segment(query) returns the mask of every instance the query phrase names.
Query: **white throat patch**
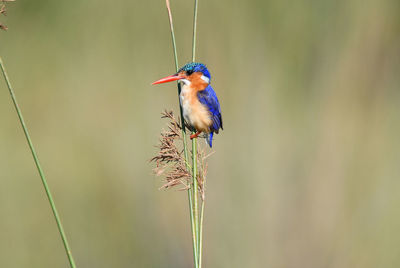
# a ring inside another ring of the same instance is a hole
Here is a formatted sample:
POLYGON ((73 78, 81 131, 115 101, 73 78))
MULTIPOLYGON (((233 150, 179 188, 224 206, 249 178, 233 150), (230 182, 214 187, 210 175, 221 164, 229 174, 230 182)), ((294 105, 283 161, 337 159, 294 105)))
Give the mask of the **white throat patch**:
POLYGON ((188 80, 186 79, 182 79, 179 81, 182 81, 185 85, 189 85, 192 83, 188 80))

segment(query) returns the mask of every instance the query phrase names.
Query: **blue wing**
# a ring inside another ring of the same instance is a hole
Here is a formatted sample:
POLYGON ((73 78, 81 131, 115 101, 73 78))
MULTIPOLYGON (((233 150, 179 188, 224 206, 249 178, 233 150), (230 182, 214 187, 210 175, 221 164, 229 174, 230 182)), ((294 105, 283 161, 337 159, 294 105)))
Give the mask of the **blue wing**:
POLYGON ((223 126, 220 105, 218 99, 215 92, 209 84, 204 90, 197 92, 197 96, 200 102, 201 103, 206 106, 210 113, 212 121, 210 137, 209 138, 209 144, 211 148, 212 146, 212 142, 213 132, 218 133, 220 128, 223 129, 223 126))

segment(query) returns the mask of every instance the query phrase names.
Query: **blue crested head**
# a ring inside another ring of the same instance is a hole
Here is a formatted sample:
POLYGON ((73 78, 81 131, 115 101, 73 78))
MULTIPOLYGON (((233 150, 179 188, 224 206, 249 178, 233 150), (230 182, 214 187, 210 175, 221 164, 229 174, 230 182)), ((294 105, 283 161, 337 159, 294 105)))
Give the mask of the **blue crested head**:
POLYGON ((211 80, 211 76, 210 73, 205 65, 201 63, 191 62, 189 63, 188 63, 181 68, 179 69, 178 73, 183 71, 186 72, 187 75, 191 75, 191 74, 196 72, 200 72, 210 80, 211 80))

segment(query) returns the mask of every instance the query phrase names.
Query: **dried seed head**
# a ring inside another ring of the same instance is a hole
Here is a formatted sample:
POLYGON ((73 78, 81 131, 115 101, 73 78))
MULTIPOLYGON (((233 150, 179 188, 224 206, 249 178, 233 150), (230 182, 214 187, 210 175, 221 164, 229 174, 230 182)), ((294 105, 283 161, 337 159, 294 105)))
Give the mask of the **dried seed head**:
MULTIPOLYGON (((16 0, 0 0, 1 4, 0 5, 0 15, 2 15, 6 16, 7 14, 6 4, 4 3, 9 2, 13 2, 16 0)), ((0 29, 5 30, 9 29, 8 28, 8 27, 0 22, 0 29)))
POLYGON ((208 165, 206 159, 214 153, 215 152, 212 152, 206 155, 204 149, 202 149, 199 145, 198 148, 197 153, 198 171, 197 178, 199 191, 202 199, 204 200, 205 198, 205 192, 206 178, 208 165))
POLYGON ((7 15, 6 12, 6 8, 5 4, 2 4, 0 7, 0 14, 2 14, 6 16, 7 15))
MULTIPOLYGON (((169 123, 167 125, 167 129, 162 131, 160 135, 160 143, 156 146, 160 151, 149 161, 157 163, 153 171, 156 176, 164 176, 165 184, 160 188, 171 188, 179 185, 181 190, 189 189, 193 184, 193 178, 191 172, 187 170, 187 164, 184 157, 183 150, 178 148, 176 141, 179 141, 179 144, 183 144, 182 128, 179 117, 178 121, 174 116, 172 111, 165 110, 162 114, 161 118, 165 118, 169 119, 169 123)), ((210 155, 205 155, 204 151, 199 145, 198 147, 197 156, 198 172, 196 177, 198 182, 198 188, 202 199, 204 199, 205 185, 205 179, 207 168, 206 158, 210 155)))
POLYGON ((162 118, 168 118, 169 122, 167 126, 167 129, 162 131, 160 137, 160 142, 157 146, 159 150, 158 154, 149 161, 156 163, 156 168, 152 170, 156 176, 164 175, 165 183, 161 188, 170 188, 178 185, 183 186, 181 189, 188 189, 190 185, 191 174, 187 170, 185 161, 182 150, 178 148, 175 142, 177 140, 182 141, 181 126, 174 116, 172 111, 165 110, 162 114, 162 118))

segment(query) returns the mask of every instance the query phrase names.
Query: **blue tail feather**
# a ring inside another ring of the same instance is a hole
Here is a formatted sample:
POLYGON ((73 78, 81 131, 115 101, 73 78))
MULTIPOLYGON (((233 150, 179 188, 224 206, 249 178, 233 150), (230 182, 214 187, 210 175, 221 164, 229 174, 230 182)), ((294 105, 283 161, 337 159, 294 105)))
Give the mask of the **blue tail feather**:
POLYGON ((208 134, 206 138, 207 143, 209 144, 210 148, 212 148, 212 144, 213 136, 214 133, 212 132, 208 134))

